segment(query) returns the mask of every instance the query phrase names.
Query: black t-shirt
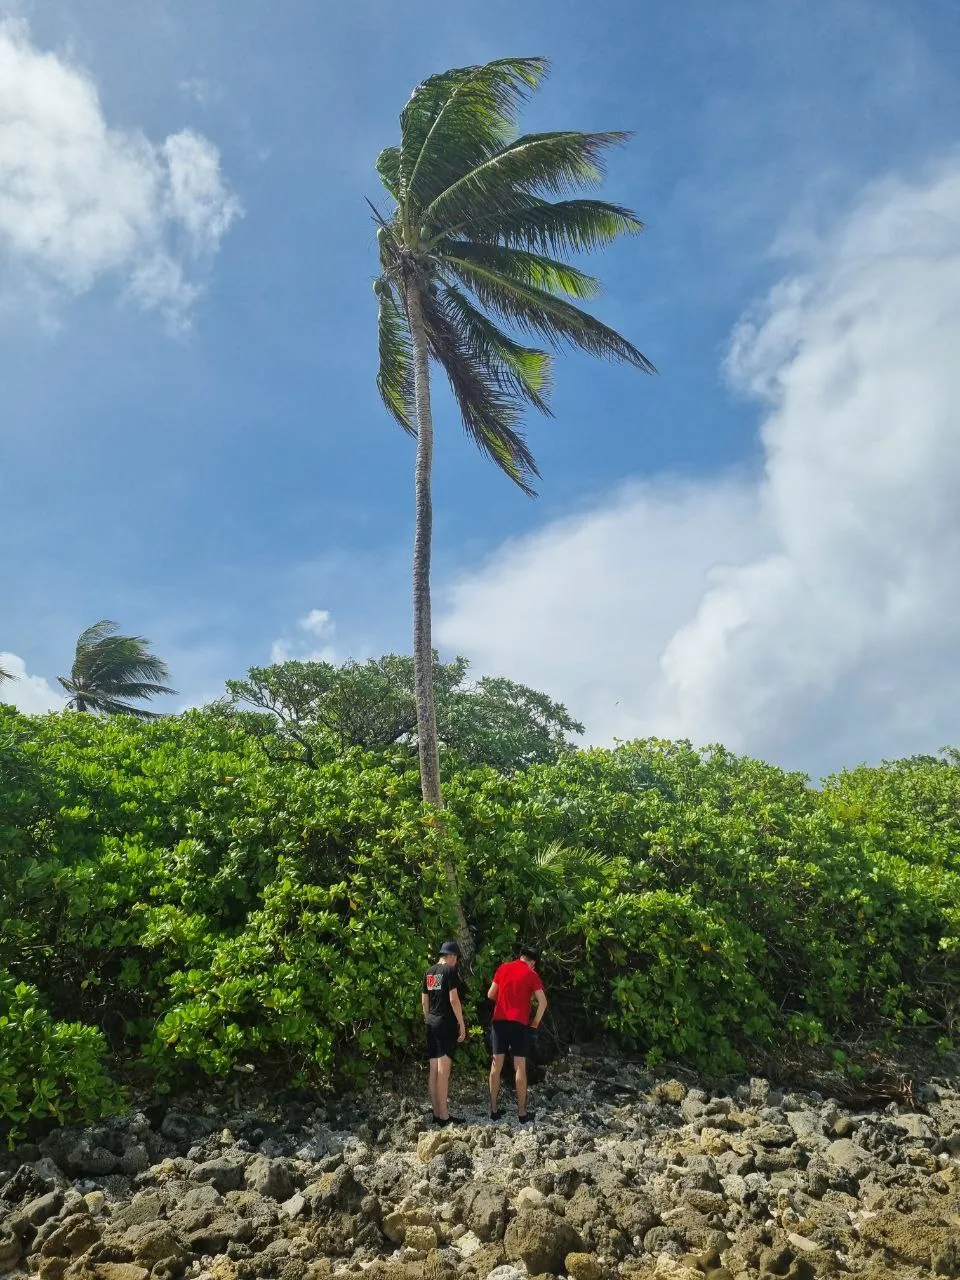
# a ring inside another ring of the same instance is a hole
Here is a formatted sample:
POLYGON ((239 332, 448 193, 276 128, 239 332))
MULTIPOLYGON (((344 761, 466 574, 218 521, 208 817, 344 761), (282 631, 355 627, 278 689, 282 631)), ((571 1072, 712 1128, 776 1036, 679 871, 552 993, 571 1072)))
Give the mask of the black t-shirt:
POLYGON ((425 972, 421 993, 428 995, 429 1004, 426 1022, 433 1028, 450 1029, 458 1025, 456 1016, 450 1002, 450 993, 461 989, 460 979, 456 967, 445 963, 437 963, 425 972))

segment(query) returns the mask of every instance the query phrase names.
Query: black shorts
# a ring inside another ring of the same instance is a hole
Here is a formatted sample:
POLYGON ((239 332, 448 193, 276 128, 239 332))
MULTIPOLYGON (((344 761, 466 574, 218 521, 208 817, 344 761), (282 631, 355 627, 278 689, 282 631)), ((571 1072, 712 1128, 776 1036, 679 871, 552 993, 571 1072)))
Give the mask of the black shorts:
POLYGON ((515 1058, 527 1058, 529 1049, 529 1028, 524 1023, 508 1020, 493 1020, 491 1031, 491 1044, 493 1056, 499 1056, 509 1054, 515 1058))
POLYGON ((428 1060, 445 1057, 454 1058, 458 1041, 458 1028, 438 1027, 426 1024, 426 1056, 428 1060))

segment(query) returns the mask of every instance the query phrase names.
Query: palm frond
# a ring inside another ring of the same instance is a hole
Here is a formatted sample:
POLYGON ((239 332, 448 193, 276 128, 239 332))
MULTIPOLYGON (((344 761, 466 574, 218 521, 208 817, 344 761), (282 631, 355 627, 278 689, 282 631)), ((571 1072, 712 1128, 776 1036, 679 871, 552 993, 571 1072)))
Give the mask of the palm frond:
POLYGON ((630 210, 622 206, 587 198, 553 201, 532 197, 511 211, 500 209, 473 216, 469 212, 453 233, 477 243, 498 243, 556 255, 566 252, 589 252, 613 242, 619 235, 640 233, 645 224, 630 210))
POLYGON ((551 389, 551 359, 547 352, 521 344, 500 329, 485 314, 475 307, 459 288, 452 284, 444 287, 441 293, 442 306, 459 332, 468 352, 498 378, 502 386, 527 400, 541 412, 547 415, 551 413, 546 397, 551 389))
POLYGON ((499 209, 510 211, 527 196, 545 193, 558 195, 603 180, 603 156, 607 150, 626 141, 630 135, 623 132, 597 132, 561 131, 523 136, 480 163, 457 179, 431 201, 423 211, 420 220, 426 234, 435 237, 463 221, 467 214, 486 214, 499 209))
POLYGON ((403 429, 412 435, 416 434, 414 403, 413 361, 411 341, 406 317, 398 302, 393 290, 386 282, 378 281, 379 307, 379 367, 377 383, 381 396, 388 410, 403 429))
POLYGON ((18 678, 15 675, 4 668, 0 666, 0 682, 7 681, 12 681, 18 678))
MULTIPOLYGON (((513 131, 518 108, 529 92, 537 87, 549 67, 544 57, 500 59, 487 64, 454 69, 431 77, 418 86, 401 115, 401 143, 396 171, 397 196, 412 209, 421 208, 439 192, 505 145, 513 131)), ((391 161, 387 160, 387 176, 392 176, 391 161)))
MULTIPOLYGON (((134 705, 120 697, 92 691, 73 690, 69 683, 61 680, 62 685, 72 694, 71 703, 76 706, 79 702, 86 708, 104 715, 131 715, 143 720, 160 718, 159 713, 134 705)), ((148 694, 130 693, 130 697, 148 697, 148 694)))
POLYGON ((597 279, 562 261, 524 249, 493 244, 473 243, 462 240, 440 242, 436 251, 442 256, 453 255, 491 268, 523 284, 555 294, 560 293, 579 299, 595 298, 602 290, 597 279))
POLYGON ((70 695, 72 704, 79 708, 88 707, 106 714, 127 713, 150 719, 153 714, 129 705, 125 699, 149 699, 159 694, 175 694, 176 690, 163 683, 169 676, 167 664, 149 650, 149 642, 143 637, 117 635, 117 624, 109 620, 101 620, 83 632, 78 641, 70 678, 59 677, 59 682, 70 695))
POLYGON ((464 284, 473 292, 480 302, 509 323, 513 323, 524 332, 539 334, 556 347, 565 343, 594 355, 631 364, 645 372, 655 372, 654 366, 637 348, 615 330, 574 305, 545 291, 523 283, 477 261, 451 254, 444 259, 464 284))
POLYGON ((620 861, 616 856, 595 850, 575 848, 557 840, 551 842, 534 856, 534 865, 540 872, 548 872, 562 879, 568 876, 582 877, 589 875, 603 879, 618 869, 620 861))
POLYGON ((518 398, 505 388, 482 360, 475 357, 466 349, 459 332, 436 299, 431 295, 424 299, 424 312, 430 353, 446 372, 466 430, 478 447, 526 493, 531 496, 535 493, 530 481, 539 475, 535 460, 518 426, 521 419, 521 406, 518 398))
POLYGON ((384 149, 380 154, 376 162, 377 171, 386 190, 396 200, 400 200, 400 147, 392 146, 384 149))

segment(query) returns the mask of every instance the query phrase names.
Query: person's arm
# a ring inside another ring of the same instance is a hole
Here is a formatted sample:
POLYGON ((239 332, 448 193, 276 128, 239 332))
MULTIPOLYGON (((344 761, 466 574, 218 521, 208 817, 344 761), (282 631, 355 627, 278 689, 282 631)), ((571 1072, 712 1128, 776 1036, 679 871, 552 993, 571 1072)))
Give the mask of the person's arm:
POLYGON ((449 992, 450 1005, 457 1019, 459 1027, 458 1043, 463 1043, 466 1038, 466 1031, 462 1007, 458 990, 454 988, 449 992))
POLYGON ((498 980, 503 966, 500 966, 495 972, 493 980, 487 993, 487 998, 493 1001, 497 1000, 499 992, 498 980))
POLYGON ((533 993, 533 999, 535 1007, 532 1024, 532 1028, 537 1030, 547 1009, 548 1004, 544 989, 542 987, 533 993))
POLYGON ((429 1012, 429 998, 426 993, 422 993, 421 996, 422 1010, 425 1021, 429 1012))

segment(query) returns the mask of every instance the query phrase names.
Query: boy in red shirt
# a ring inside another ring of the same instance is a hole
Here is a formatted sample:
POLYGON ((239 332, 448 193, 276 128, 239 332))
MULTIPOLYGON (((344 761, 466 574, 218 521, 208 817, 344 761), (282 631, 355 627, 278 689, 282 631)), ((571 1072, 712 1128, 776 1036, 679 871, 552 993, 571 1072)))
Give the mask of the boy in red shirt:
POLYGON ((535 949, 525 946, 516 960, 502 964, 497 970, 487 994, 495 1003, 492 1025, 492 1060, 490 1072, 490 1115, 493 1120, 501 1119, 498 1102, 502 1070, 507 1052, 513 1056, 519 1122, 524 1123, 529 1119, 526 1109, 527 1081, 526 1061, 530 1047, 531 1033, 537 1030, 547 1008, 547 1001, 542 982, 534 969, 539 957, 535 949), (531 999, 536 1005, 531 1027, 531 999))

